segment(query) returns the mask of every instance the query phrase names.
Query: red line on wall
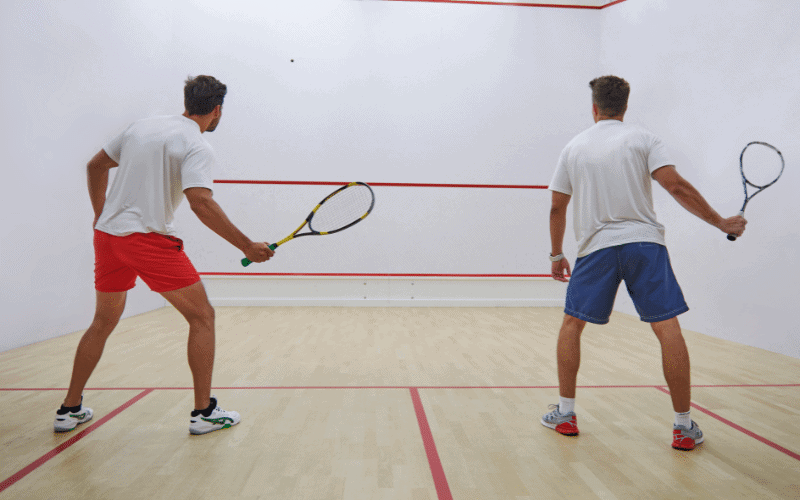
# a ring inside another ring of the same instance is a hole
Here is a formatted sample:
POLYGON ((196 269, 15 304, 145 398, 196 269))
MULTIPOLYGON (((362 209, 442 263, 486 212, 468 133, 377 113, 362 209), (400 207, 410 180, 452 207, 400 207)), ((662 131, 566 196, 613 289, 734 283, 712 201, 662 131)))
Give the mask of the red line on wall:
MULTIPOLYGON (((428 273, 244 273, 222 272, 201 272, 200 275, 209 276, 295 276, 318 277, 448 277, 483 278, 546 278, 552 276, 548 274, 450 274, 428 273)), ((375 182, 367 184, 376 187, 427 187, 450 188, 519 189, 548 189, 547 185, 503 185, 481 184, 395 183, 387 183, 375 182)), ((220 179, 214 180, 214 184, 278 185, 319 185, 342 186, 346 182, 318 181, 289 181, 267 180, 241 180, 220 179)))
POLYGON ((618 0, 602 6, 571 5, 565 4, 545 4, 521 2, 503 2, 479 0, 384 0, 387 1, 398 1, 413 2, 455 4, 470 4, 504 6, 537 7, 571 9, 581 9, 598 10, 626 1, 624 0, 618 0))
MULTIPOLYGON (((402 183, 368 182, 369 185, 375 187, 426 187, 449 188, 486 188, 509 189, 548 189, 547 185, 506 185, 484 184, 454 184, 432 183, 402 183)), ((286 181, 264 180, 226 180, 214 180, 214 184, 224 184, 277 185, 320 185, 341 186, 347 184, 346 182, 312 181, 286 181)))
POLYGON ((436 447, 417 388, 410 388, 410 391, 425 449, 439 500, 452 500, 452 496, 446 478, 436 447))
MULTIPOLYGON (((691 407, 696 409, 741 432, 777 450, 797 460, 800 460, 800 454, 796 453, 781 446, 776 443, 765 438, 728 420, 721 416, 694 403, 690 403, 691 407)), ((659 390, 669 395, 669 390, 662 387, 655 387, 659 390)))
POLYGON ((256 273, 234 272, 201 272, 197 274, 208 276, 297 276, 324 277, 459 277, 482 278, 546 278, 552 276, 548 274, 434 274, 388 273, 256 273))
POLYGON ((82 431, 61 444, 10 477, 0 483, 0 493, 8 488, 72 445, 107 422, 154 390, 155 389, 147 389, 82 431))

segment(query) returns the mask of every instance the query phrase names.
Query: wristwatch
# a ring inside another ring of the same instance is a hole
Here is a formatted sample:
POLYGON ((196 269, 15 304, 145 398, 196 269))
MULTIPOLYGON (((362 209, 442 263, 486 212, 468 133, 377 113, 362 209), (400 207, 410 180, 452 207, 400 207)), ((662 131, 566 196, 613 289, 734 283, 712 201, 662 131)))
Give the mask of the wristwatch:
POLYGON ((558 262, 564 258, 564 254, 562 252, 561 254, 554 256, 551 253, 549 257, 549 258, 551 262, 558 262))

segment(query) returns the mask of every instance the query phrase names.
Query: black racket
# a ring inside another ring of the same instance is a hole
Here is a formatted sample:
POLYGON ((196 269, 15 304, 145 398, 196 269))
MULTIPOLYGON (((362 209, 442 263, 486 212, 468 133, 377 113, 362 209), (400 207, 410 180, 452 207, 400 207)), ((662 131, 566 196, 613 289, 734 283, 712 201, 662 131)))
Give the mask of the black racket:
MULTIPOLYGON (((279 246, 288 241, 297 237, 312 235, 323 235, 332 234, 351 227, 365 218, 370 214, 374 206, 375 197, 371 187, 365 183, 359 182, 353 182, 337 189, 322 200, 311 212, 300 227, 291 234, 282 240, 269 246, 270 250, 274 250, 279 246), (304 233, 297 234, 307 223, 309 231, 304 233)), ((243 266, 247 266, 253 262, 244 257, 241 261, 243 266)))
MULTIPOLYGON (((765 142, 754 141, 747 144, 740 155, 740 167, 745 197, 744 203, 738 215, 742 216, 749 201, 756 195, 776 182, 782 174, 785 164, 782 153, 775 147, 765 142), (748 184, 758 190, 748 197, 747 188, 748 184), (747 174, 745 173, 744 160, 746 151, 748 154, 748 162, 747 174)), ((735 241, 738 237, 733 234, 727 234, 728 240, 735 241)))

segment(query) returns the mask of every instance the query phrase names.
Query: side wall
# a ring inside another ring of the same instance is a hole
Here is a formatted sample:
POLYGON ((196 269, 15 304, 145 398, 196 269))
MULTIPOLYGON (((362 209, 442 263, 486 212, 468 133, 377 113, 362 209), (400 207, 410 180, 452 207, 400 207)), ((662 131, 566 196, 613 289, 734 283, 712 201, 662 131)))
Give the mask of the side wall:
MULTIPOLYGON (((800 64, 800 33, 790 20, 800 18, 800 4, 793 2, 738 1, 734 8, 726 1, 651 0, 626 2, 604 10, 601 72, 621 75, 633 85, 627 120, 642 124, 663 137, 675 153, 678 170, 698 188, 716 210, 725 216, 735 215, 742 205, 743 193, 739 172, 739 154, 748 141, 761 140, 778 146, 786 160, 786 170, 778 183, 758 195, 747 207, 748 226, 744 236, 732 244, 725 235, 685 211, 666 192, 657 188, 656 211, 667 228, 667 239, 673 266, 692 310, 681 317, 682 325, 689 329, 800 358, 800 332, 793 314, 800 292, 798 264, 800 198, 794 194, 800 180, 797 160, 800 156, 800 64)), ((621 291, 616 305, 621 312, 636 314, 629 298, 621 291)))

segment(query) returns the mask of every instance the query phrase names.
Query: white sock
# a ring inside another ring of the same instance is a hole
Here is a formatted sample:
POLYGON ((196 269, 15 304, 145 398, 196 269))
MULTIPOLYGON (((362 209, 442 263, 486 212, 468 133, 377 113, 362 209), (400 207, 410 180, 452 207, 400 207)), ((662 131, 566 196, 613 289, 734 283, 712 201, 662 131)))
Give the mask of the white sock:
POLYGON ((563 415, 574 411, 575 403, 575 398, 568 398, 560 397, 559 408, 559 412, 563 415))
POLYGON ((692 423, 690 415, 690 411, 683 413, 675 413, 675 425, 683 426, 688 429, 692 427, 692 423))

